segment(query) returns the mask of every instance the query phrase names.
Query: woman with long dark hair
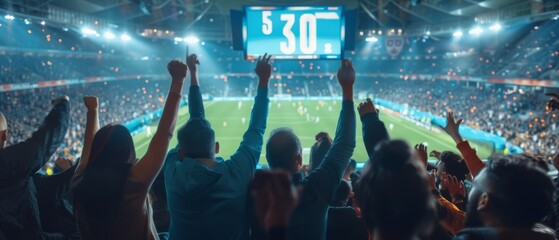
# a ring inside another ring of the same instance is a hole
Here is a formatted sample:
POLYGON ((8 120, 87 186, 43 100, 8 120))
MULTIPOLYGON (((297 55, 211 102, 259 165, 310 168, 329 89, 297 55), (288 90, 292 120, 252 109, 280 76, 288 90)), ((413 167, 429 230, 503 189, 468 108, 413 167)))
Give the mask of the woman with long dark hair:
POLYGON ((148 196, 148 190, 163 166, 169 143, 175 128, 181 96, 183 83, 187 70, 187 65, 177 61, 171 61, 168 65, 168 70, 172 78, 172 82, 158 127, 145 156, 137 160, 133 141, 130 133, 127 128, 121 125, 110 124, 99 129, 98 110, 98 99, 94 97, 84 97, 84 102, 88 110, 84 146, 80 163, 72 180, 74 203, 74 209, 82 239, 158 239, 157 233, 152 217, 152 211, 148 196))

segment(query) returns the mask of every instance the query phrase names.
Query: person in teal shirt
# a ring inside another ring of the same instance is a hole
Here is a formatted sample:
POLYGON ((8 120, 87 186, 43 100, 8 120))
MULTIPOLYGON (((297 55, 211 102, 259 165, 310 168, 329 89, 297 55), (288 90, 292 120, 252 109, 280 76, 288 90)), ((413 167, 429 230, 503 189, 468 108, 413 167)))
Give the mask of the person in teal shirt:
POLYGON ((179 145, 168 153, 164 177, 171 221, 169 231, 169 239, 188 239, 192 240, 201 239, 209 240, 216 239, 248 239, 249 233, 249 223, 247 213, 247 194, 249 185, 261 154, 269 104, 268 93, 268 85, 271 74, 270 55, 258 59, 255 71, 259 78, 258 89, 248 129, 243 136, 241 144, 228 161, 214 155, 219 152, 219 145, 215 140, 215 134, 210 124, 205 118, 205 114, 197 76, 197 67, 198 61, 196 55, 191 55, 187 61, 191 76, 191 85, 189 95, 189 104, 190 119, 178 132, 179 145))

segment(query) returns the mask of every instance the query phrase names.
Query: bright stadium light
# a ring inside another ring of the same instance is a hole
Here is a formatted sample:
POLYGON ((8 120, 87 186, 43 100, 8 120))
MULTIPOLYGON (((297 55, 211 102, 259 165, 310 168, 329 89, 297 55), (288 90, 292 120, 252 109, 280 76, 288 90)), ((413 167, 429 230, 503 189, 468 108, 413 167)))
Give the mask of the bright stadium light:
POLYGON ((44 20, 39 23, 43 26, 47 25, 46 24, 46 22, 44 20))
POLYGON ((98 34, 95 30, 88 28, 82 28, 81 30, 82 34, 86 36, 91 35, 98 35, 98 34))
POLYGON ((493 31, 497 31, 501 30, 502 26, 499 24, 497 23, 489 27, 489 30, 493 31))
POLYGON ((108 40, 113 39, 117 36, 113 33, 111 32, 105 32, 103 36, 104 36, 105 39, 110 39, 108 40))
POLYGON ((16 18, 12 15, 5 15, 5 19, 10 20, 10 21, 15 19, 16 18))
POLYGON ((125 42, 130 41, 132 38, 127 34, 122 34, 120 37, 121 40, 125 42))
POLYGON ((484 30, 479 27, 475 27, 471 29, 470 29, 468 33, 471 35, 480 35, 483 31, 484 30))
POLYGON ((364 40, 366 40, 366 42, 372 42, 375 43, 373 42, 378 42, 378 38, 374 37, 368 37, 364 40))
POLYGON ((176 42, 181 42, 185 39, 179 37, 175 37, 174 40, 176 42))
POLYGON ((194 36, 187 36, 189 37, 185 37, 184 40, 187 44, 196 44, 201 40, 194 36))
POLYGON ((455 31, 453 34, 454 37, 461 37, 463 34, 463 32, 461 31, 455 31))
POLYGON ((27 19, 24 19, 24 23, 27 25, 31 24, 31 20, 27 19))

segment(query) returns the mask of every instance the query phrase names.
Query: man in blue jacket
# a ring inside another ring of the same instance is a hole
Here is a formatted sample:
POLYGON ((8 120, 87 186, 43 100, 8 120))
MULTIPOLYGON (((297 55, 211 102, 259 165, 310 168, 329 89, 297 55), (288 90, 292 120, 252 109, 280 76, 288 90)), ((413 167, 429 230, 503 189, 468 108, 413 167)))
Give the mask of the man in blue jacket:
POLYGON ((342 65, 338 71, 337 76, 343 92, 342 108, 333 144, 318 167, 304 177, 300 171, 302 164, 302 148, 298 138, 291 129, 285 128, 275 129, 271 134, 266 146, 266 157, 271 168, 285 170, 293 173, 294 184, 303 186, 303 193, 299 204, 294 211, 287 228, 288 239, 325 239, 327 216, 327 211, 332 198, 338 187, 343 174, 353 153, 356 143, 356 121, 353 100, 353 86, 355 79, 355 71, 352 64, 349 60, 342 60, 342 65))
POLYGON ((60 234, 50 234, 44 233, 41 224, 37 200, 37 193, 32 176, 48 161, 51 156, 62 143, 68 128, 70 119, 69 115, 70 109, 69 99, 66 95, 52 101, 54 106, 44 120, 38 130, 34 132, 30 138, 22 142, 10 146, 6 146, 8 135, 7 123, 4 117, 0 112, 0 239, 29 239, 29 240, 61 237, 60 234))
POLYGON ((255 71, 259 78, 258 89, 249 126, 237 151, 227 161, 215 156, 219 149, 219 144, 215 142, 215 134, 205 116, 202 99, 197 78, 197 60, 194 54, 187 61, 191 76, 191 85, 189 95, 189 103, 190 119, 178 132, 179 145, 168 154, 165 169, 165 180, 169 210, 171 218, 170 230, 169 235, 170 239, 203 239, 207 240, 218 239, 248 239, 249 231, 247 212, 247 193, 250 181, 255 170, 261 153, 268 112, 268 85, 271 74, 270 55, 258 59, 255 71))

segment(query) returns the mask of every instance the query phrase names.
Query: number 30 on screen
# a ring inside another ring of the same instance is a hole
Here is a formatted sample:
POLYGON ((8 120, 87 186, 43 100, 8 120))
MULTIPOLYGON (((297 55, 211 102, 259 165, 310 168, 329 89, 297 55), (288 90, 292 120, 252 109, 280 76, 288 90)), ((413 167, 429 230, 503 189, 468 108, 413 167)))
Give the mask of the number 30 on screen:
MULTIPOLYGON (((312 54, 316 51, 317 45, 317 37, 316 18, 314 14, 302 14, 299 19, 299 31, 300 35, 299 40, 299 47, 301 52, 305 54, 312 54)), ((292 28, 295 23, 295 14, 280 14, 280 20, 286 22, 283 28, 283 34, 287 41, 280 41, 280 49, 283 54, 293 54, 296 50, 296 37, 292 30, 292 28)), ((272 22, 269 17, 271 17, 272 13, 271 11, 262 11, 262 30, 263 34, 268 35, 272 34, 272 22)))

